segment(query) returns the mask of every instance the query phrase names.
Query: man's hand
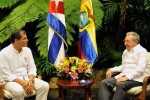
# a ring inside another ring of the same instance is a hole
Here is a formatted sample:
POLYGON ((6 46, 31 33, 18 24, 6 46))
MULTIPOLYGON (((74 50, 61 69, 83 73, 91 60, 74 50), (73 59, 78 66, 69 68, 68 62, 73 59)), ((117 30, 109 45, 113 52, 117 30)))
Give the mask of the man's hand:
POLYGON ((127 77, 120 77, 116 79, 117 82, 121 82, 129 80, 127 77))
POLYGON ((28 81, 27 81, 16 78, 14 81, 15 82, 19 83, 24 89, 27 95, 32 95, 33 93, 34 85, 32 84, 34 84, 32 80, 33 80, 34 77, 30 79, 33 79, 28 81))
POLYGON ((22 87, 24 88, 24 89, 27 95, 32 95, 33 93, 34 86, 32 81, 27 81, 26 83, 27 85, 22 87))
POLYGON ((109 69, 106 73, 106 78, 111 78, 112 74, 112 71, 109 69))

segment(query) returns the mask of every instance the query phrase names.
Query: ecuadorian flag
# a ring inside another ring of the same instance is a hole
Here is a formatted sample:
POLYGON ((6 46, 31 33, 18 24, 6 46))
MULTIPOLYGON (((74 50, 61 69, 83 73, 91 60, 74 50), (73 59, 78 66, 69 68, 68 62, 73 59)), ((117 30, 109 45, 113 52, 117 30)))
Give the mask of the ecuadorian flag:
POLYGON ((90 0, 81 0, 80 15, 80 20, 79 31, 79 35, 78 40, 79 38, 78 45, 78 54, 80 58, 84 58, 88 59, 89 63, 92 63, 97 59, 98 55, 97 49, 96 38, 95 24, 94 19, 94 15, 92 7, 92 1, 90 0))
POLYGON ((64 7, 63 0, 50 0, 49 5, 48 11, 47 22, 49 26, 48 39, 48 61, 53 64, 56 65, 58 64, 60 60, 64 59, 66 50, 65 51, 65 47, 64 45, 65 43, 67 47, 66 38, 66 27, 65 22, 64 7))

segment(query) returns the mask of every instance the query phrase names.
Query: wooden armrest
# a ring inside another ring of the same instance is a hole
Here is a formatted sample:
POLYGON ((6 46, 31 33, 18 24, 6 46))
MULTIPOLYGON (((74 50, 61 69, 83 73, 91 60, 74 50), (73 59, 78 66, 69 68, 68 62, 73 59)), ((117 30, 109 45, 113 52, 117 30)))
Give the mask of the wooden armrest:
POLYGON ((144 100, 146 99, 147 91, 146 93, 147 89, 147 86, 150 79, 150 76, 145 76, 143 81, 142 92, 142 96, 141 94, 142 98, 141 96, 142 100, 144 100))
POLYGON ((0 82, 0 100, 4 100, 4 96, 3 89, 3 84, 4 83, 0 82))

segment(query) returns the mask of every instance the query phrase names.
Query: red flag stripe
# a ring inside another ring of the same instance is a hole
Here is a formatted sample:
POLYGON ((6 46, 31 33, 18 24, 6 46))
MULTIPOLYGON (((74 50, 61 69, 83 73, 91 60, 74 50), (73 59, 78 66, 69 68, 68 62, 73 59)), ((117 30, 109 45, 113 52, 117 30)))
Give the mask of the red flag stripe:
POLYGON ((64 14, 64 10, 62 9, 64 5, 63 2, 59 1, 58 4, 58 5, 57 7, 55 1, 51 1, 49 4, 48 12, 51 13, 57 13, 64 14))
POLYGON ((84 58, 84 53, 82 52, 81 45, 80 41, 78 41, 78 55, 80 59, 84 59, 85 57, 84 58))

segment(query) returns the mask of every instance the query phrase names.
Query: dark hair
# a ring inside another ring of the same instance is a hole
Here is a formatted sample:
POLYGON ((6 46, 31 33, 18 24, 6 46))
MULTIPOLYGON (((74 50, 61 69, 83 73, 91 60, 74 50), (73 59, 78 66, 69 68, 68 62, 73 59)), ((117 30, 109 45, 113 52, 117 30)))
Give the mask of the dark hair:
POLYGON ((16 38, 17 39, 19 39, 17 40, 21 39, 21 34, 20 33, 26 34, 26 32, 22 30, 17 29, 13 31, 10 37, 11 43, 14 43, 16 38))

